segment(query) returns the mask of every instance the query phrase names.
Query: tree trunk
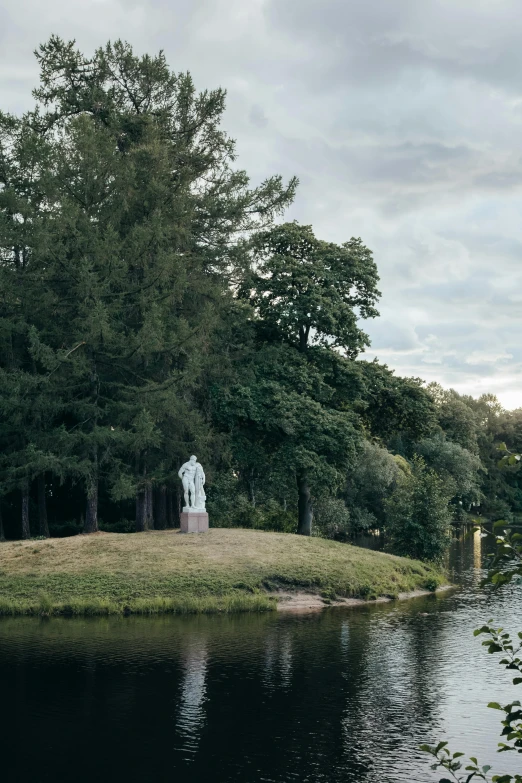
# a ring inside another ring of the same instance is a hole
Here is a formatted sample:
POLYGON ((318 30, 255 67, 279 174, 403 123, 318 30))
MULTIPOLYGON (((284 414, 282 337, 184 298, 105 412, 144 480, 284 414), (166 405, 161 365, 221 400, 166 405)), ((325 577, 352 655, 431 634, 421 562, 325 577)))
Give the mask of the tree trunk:
POLYGON ((183 507, 184 497, 182 499, 183 491, 181 483, 176 487, 174 498, 174 527, 180 527, 180 519, 183 507))
POLYGON ((0 502, 0 541, 5 541, 5 537, 3 525, 1 501, 0 502))
POLYGON ((97 451, 94 454, 93 474, 88 483, 87 490, 86 513, 84 525, 84 533, 87 534, 98 532, 98 460, 97 451))
POLYGON ((299 350, 304 353, 307 349, 310 330, 310 325, 300 325, 299 330, 299 350))
POLYGON ((136 516, 135 518, 136 532, 143 532, 146 528, 146 493, 144 488, 139 490, 136 494, 136 516))
POLYGON ((153 489, 151 484, 148 484, 146 490, 146 530, 154 530, 154 520, 153 497, 153 489))
POLYGON ((164 530, 167 526, 167 489, 165 485, 161 485, 158 489, 157 493, 156 512, 156 527, 161 530, 164 530))
MULTIPOLYGON (((91 453, 92 461, 92 474, 88 477, 87 484, 86 512, 83 530, 85 534, 90 534, 98 532, 98 504, 99 484, 98 445, 94 442, 91 453)), ((96 365, 96 356, 93 348, 87 350, 90 357, 91 371, 91 394, 93 402, 96 406, 92 426, 91 434, 95 436, 99 415, 98 401, 99 397, 100 385, 96 365)))
POLYGON ((313 509, 310 489, 307 481, 305 477, 298 477, 297 481, 298 489, 298 525, 297 534, 310 536, 312 531, 313 509))
POLYGON ((29 484, 27 481, 22 488, 22 539, 29 539, 31 536, 29 522, 29 484))
POLYGON ((175 527, 174 520, 174 511, 173 496, 173 492, 170 488, 167 492, 167 523, 169 528, 175 527))
POLYGON ((84 524, 84 533, 87 534, 98 532, 98 486, 96 481, 96 484, 90 487, 88 492, 86 504, 86 512, 84 524))
POLYGON ((47 513, 45 489, 46 489, 45 474, 43 473, 38 476, 37 482, 38 496, 39 531, 39 535, 48 538, 49 536, 49 531, 47 513))
POLYGON ((86 512, 84 526, 84 533, 88 534, 98 532, 98 482, 96 478, 90 485, 87 493, 86 508, 86 512))
POLYGON ((176 484, 176 487, 168 489, 167 502, 168 526, 172 528, 176 528, 180 526, 180 516, 182 508, 182 500, 181 495, 182 491, 181 482, 179 488, 176 484))
POLYGON ((253 468, 250 473, 250 477, 248 480, 248 485, 250 497, 250 501, 253 508, 257 507, 256 506, 255 483, 255 476, 253 468))
POLYGON ((171 528, 177 528, 180 524, 181 503, 180 496, 180 490, 177 488, 167 490, 167 510, 168 526, 171 528))

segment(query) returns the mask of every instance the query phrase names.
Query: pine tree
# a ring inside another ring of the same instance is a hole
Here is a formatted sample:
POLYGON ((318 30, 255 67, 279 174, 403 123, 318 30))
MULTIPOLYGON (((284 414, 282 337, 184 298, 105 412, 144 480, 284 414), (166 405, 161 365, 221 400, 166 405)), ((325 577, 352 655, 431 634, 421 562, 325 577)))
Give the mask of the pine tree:
MULTIPOLYGON (((0 497, 11 491, 19 491, 21 503, 21 527, 23 539, 30 536, 29 511, 29 492, 32 479, 53 466, 57 462, 49 443, 49 435, 56 409, 56 401, 49 372, 40 360, 40 348, 37 336, 39 320, 47 302, 35 253, 35 247, 46 245, 40 216, 47 207, 45 194, 42 189, 42 176, 50 160, 50 146, 33 128, 29 116, 17 118, 0 113, 0 288, 1 294, 0 331, 0 440, 2 447, 0 462, 0 497)), ((41 499, 40 514, 45 512, 41 499)))
MULTIPOLYGON (((234 144, 219 127, 226 94, 220 89, 197 95, 189 74, 171 74, 163 56, 137 58, 126 43, 109 44, 87 59, 70 44, 53 37, 38 52, 42 85, 34 93, 40 105, 24 119, 23 126, 39 154, 35 180, 40 200, 30 199, 20 183, 9 184, 8 191, 33 209, 32 229, 23 246, 30 263, 24 270, 30 286, 17 277, 16 250, 5 230, 16 231, 19 209, 2 202, 3 233, 0 244, 13 258, 1 270, 10 276, 11 305, 17 313, 23 300, 24 315, 18 330, 23 336, 16 360, 4 368, 8 404, 15 405, 17 381, 27 390, 27 416, 19 430, 24 436, 9 443, 12 458, 4 490, 20 486, 26 494, 31 480, 38 477, 41 526, 45 531, 45 472, 83 484, 85 495, 85 532, 97 531, 99 486, 108 488, 114 501, 135 496, 137 529, 154 525, 153 495, 157 488, 167 486, 175 466, 195 449, 210 455, 212 437, 204 407, 204 375, 214 332, 225 313, 231 285, 244 262, 244 236, 266 225, 293 199, 295 179, 285 187, 278 176, 250 189, 246 173, 233 169, 234 144), (30 419, 34 409, 42 411, 38 423, 30 419)), ((12 143, 8 150, 15 169, 20 153, 12 143)), ((12 137, 18 121, 7 117, 4 123, 12 137)), ((163 526, 166 514, 163 499, 157 509, 163 526)), ((11 437, 7 431, 0 436, 7 443, 11 437)))

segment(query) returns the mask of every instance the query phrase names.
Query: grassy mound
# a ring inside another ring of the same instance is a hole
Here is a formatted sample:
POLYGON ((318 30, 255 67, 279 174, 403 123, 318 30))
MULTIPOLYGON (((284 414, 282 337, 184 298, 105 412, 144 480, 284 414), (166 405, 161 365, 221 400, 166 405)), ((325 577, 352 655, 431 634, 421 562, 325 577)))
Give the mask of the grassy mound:
POLYGON ((338 596, 370 599, 380 596, 392 596, 417 589, 434 589, 442 580, 442 574, 431 566, 418 562, 321 539, 243 529, 213 529, 203 534, 181 534, 177 531, 154 531, 130 535, 103 533, 42 541, 8 542, 0 544, 0 614, 87 614, 239 611, 252 610, 262 611, 275 608, 278 590, 303 590, 322 594, 329 599, 338 596))

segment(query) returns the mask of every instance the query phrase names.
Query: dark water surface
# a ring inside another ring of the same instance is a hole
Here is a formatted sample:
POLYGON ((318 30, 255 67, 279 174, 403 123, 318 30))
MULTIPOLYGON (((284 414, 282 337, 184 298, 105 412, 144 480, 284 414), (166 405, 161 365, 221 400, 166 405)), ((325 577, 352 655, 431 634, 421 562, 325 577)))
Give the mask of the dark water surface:
POLYGON ((513 587, 488 599, 479 588, 480 540, 456 543, 452 561, 461 587, 455 592, 406 601, 305 615, 257 615, 174 618, 49 619, 16 618, 0 620, 0 779, 3 783, 172 782, 250 782, 423 783, 440 779, 416 748, 419 742, 444 740, 502 771, 514 773, 520 766, 520 756, 496 755, 500 713, 486 708, 488 700, 509 701, 514 697, 510 674, 498 665, 498 656, 488 656, 471 631, 491 617, 513 632, 522 629, 522 590, 513 587))

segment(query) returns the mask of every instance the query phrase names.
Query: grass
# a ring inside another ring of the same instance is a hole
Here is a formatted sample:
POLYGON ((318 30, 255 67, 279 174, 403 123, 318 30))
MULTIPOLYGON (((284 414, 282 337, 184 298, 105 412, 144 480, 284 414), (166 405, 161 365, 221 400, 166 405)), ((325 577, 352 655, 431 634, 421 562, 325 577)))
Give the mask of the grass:
POLYGON ((275 609, 278 590, 299 590, 325 595, 330 600, 337 596, 371 598, 419 589, 433 589, 444 580, 437 568, 422 563, 322 539, 243 529, 212 529, 208 533, 183 535, 176 531, 154 531, 130 535, 104 533, 43 541, 7 542, 0 544, 0 615, 93 615, 265 611, 275 609))

